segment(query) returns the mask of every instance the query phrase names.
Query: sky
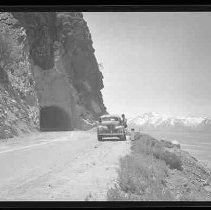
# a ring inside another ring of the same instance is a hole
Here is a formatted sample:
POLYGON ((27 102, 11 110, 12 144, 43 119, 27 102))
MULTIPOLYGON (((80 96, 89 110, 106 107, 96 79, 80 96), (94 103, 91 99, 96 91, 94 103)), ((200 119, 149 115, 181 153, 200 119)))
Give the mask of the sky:
POLYGON ((91 33, 96 57, 99 63, 103 64, 102 70, 104 87, 102 91, 104 102, 108 112, 112 114, 120 114, 124 113, 128 116, 135 116, 147 112, 154 112, 165 115, 174 116, 198 116, 211 117, 211 12, 84 12, 83 14, 91 33))

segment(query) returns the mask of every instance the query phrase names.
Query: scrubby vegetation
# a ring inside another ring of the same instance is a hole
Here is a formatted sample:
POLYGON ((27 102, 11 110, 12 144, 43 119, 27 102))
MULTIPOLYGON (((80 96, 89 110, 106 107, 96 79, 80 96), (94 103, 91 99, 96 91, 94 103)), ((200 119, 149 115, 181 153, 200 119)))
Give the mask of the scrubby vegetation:
MULTIPOLYGON (((174 147, 169 147, 169 145, 164 142, 159 141, 147 135, 141 135, 136 134, 136 140, 132 142, 131 150, 131 154, 125 157, 120 160, 120 167, 118 173, 118 179, 114 187, 110 189, 107 193, 108 200, 139 200, 143 201, 156 200, 164 201, 181 200, 197 200, 197 192, 200 187, 198 184, 198 189, 190 190, 192 186, 190 183, 183 183, 184 180, 187 180, 186 171, 183 170, 183 160, 181 156, 176 152, 170 150, 174 147), (176 186, 176 184, 181 185, 180 187, 176 186), (185 187, 181 186, 184 184, 185 187)), ((199 198, 203 199, 206 193, 199 198)), ((177 150, 181 150, 176 146, 175 147, 177 150)))

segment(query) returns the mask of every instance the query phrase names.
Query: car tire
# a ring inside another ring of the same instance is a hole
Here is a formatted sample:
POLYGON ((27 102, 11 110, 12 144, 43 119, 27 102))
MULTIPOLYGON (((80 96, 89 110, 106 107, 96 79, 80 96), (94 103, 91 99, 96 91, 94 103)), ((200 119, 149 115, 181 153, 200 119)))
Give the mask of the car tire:
POLYGON ((121 136, 120 139, 121 141, 125 141, 126 139, 125 135, 121 136))
POLYGON ((98 135, 98 141, 102 141, 102 137, 98 135))
POLYGON ((125 141, 126 139, 126 135, 123 135, 121 138, 122 141, 125 141))

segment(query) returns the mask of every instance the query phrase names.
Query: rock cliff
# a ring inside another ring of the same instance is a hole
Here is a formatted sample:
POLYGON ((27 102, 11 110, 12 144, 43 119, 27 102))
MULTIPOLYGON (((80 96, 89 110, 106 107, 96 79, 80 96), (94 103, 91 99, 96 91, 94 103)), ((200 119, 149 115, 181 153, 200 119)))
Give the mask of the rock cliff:
POLYGON ((86 22, 83 18, 83 14, 79 12, 16 12, 10 13, 4 12, 0 14, 0 82, 0 138, 6 138, 33 130, 63 130, 86 129, 90 128, 99 115, 106 113, 106 109, 104 105, 101 90, 103 87, 103 76, 99 69, 98 63, 94 54, 91 36, 86 22))

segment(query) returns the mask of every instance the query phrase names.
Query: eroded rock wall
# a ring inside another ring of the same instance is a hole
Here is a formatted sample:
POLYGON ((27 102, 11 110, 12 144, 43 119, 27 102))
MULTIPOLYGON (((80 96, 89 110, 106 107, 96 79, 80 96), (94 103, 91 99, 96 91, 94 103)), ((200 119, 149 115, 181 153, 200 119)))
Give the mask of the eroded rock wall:
POLYGON ((37 94, 35 90, 35 82, 32 73, 32 67, 30 61, 29 49, 27 45, 27 36, 23 27, 17 26, 18 21, 14 18, 12 14, 8 13, 0 13, 0 138, 2 139, 20 135, 22 133, 27 133, 39 127, 39 110, 38 99, 37 94))
MULTIPOLYGON (((103 76, 99 69, 92 45, 91 35, 82 14, 78 12, 17 12, 15 13, 1 13, 0 20, 0 32, 2 47, 1 52, 0 79, 0 95, 1 99, 0 103, 1 109, 1 134, 0 138, 12 137, 23 131, 27 132, 31 129, 40 129, 40 119, 44 119, 39 115, 45 112, 45 116, 50 116, 47 112, 55 107, 55 110, 59 110, 67 115, 68 122, 64 130, 85 129, 90 128, 99 115, 106 113, 106 109, 103 103, 101 91, 103 87, 103 76), (23 124, 22 128, 15 129, 14 122, 19 125, 23 124), (6 136, 5 132, 5 125, 8 129, 6 136), (8 111, 7 115, 2 111, 8 111)), ((59 112, 55 116, 55 119, 50 117, 48 121, 54 120, 58 120, 59 112)))

